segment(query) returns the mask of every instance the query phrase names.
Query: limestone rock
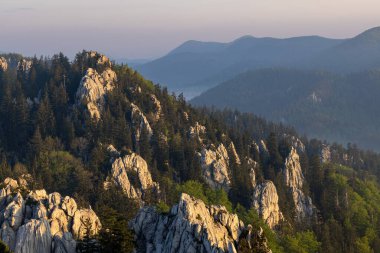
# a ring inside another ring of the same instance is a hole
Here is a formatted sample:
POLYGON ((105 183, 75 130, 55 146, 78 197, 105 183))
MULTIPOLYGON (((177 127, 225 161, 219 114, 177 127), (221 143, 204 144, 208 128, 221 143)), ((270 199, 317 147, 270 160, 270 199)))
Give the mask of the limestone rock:
POLYGON ((92 209, 80 209, 82 210, 77 210, 74 215, 73 223, 72 228, 72 233, 75 239, 82 239, 86 233, 88 227, 90 231, 90 235, 94 235, 98 234, 101 228, 101 224, 99 219, 95 213, 92 209))
POLYGON ((240 165, 241 163, 240 159, 236 151, 235 146, 233 142, 231 142, 228 147, 228 149, 232 155, 234 160, 236 163, 236 164, 240 165))
POLYGON ((7 61, 4 57, 0 57, 0 70, 6 71, 8 69, 8 65, 7 61))
POLYGON ((197 122, 196 122, 194 126, 191 126, 189 130, 189 134, 190 138, 196 138, 201 144, 203 140, 202 137, 206 132, 206 127, 202 125, 197 122))
POLYGON ((51 253, 51 243, 52 241, 49 224, 47 220, 32 220, 20 227, 17 233, 15 247, 14 251, 17 253, 32 253, 36 252, 43 253, 51 253))
POLYGON ((81 104, 85 106, 90 114, 92 119, 99 120, 101 116, 101 112, 104 110, 105 98, 106 93, 112 91, 116 84, 117 79, 116 74, 113 70, 109 69, 104 70, 102 74, 99 75, 97 71, 91 68, 89 68, 84 76, 81 81, 76 94, 77 104, 81 104))
POLYGON ((0 208, 0 239, 6 243, 14 253, 35 252, 54 252, 75 253, 76 243, 72 235, 74 234, 76 239, 82 239, 85 227, 88 227, 94 235, 98 233, 101 227, 101 223, 95 213, 90 209, 78 209, 75 200, 67 196, 62 198, 60 194, 56 192, 48 195, 44 189, 31 191, 27 189, 27 184, 22 183, 25 177, 17 180, 6 178, 2 184, 3 187, 0 192, 2 201, 0 208), (25 201, 20 192, 27 192, 25 201), (51 239, 54 235, 54 240, 51 239))
POLYGON ((275 228, 283 218, 283 214, 280 210, 278 203, 278 197, 276 187, 272 181, 266 181, 257 185, 254 190, 253 197, 253 206, 258 212, 261 218, 268 224, 270 228, 275 228))
POLYGON ((288 187, 292 187, 300 189, 302 189, 304 181, 304 176, 303 176, 298 154, 295 148, 292 147, 290 152, 288 156, 285 161, 284 177, 285 183, 288 187))
POLYGON ((96 65, 99 66, 112 67, 111 62, 108 57, 104 55, 99 53, 96 51, 88 51, 84 53, 86 53, 86 57, 92 59, 96 61, 96 65))
POLYGON ((201 155, 201 165, 203 173, 203 176, 207 183, 213 188, 222 188, 228 191, 230 187, 231 181, 229 175, 229 157, 226 149, 224 145, 220 144, 217 149, 212 145, 209 149, 203 148, 201 155))
POLYGON ((139 142, 141 135, 143 131, 145 131, 150 139, 153 133, 153 132, 148 120, 144 114, 136 104, 131 103, 131 116, 134 133, 136 142, 139 142))
POLYGON ((76 251, 76 242, 73 238, 71 233, 57 233, 53 238, 52 249, 52 253, 75 253, 76 251))
POLYGON ((151 175, 146 162, 142 157, 134 153, 121 157, 114 160, 112 164, 111 174, 107 181, 109 182, 113 182, 123 190, 126 195, 130 198, 140 198, 149 190, 159 191, 159 187, 158 183, 154 182, 151 175), (135 174, 137 181, 137 185, 132 185, 129 178, 128 174, 135 174))
POLYGON ((248 158, 247 163, 249 167, 250 184, 253 189, 256 187, 256 171, 255 171, 258 167, 259 166, 257 162, 250 158, 248 158))
POLYGON ((159 214, 153 207, 145 207, 141 209, 134 219, 130 223, 130 227, 134 230, 138 244, 142 248, 137 248, 137 252, 147 252, 154 253, 163 252, 190 253, 203 252, 207 253, 216 252, 226 252, 233 253, 237 252, 240 236, 248 230, 235 214, 231 214, 222 206, 207 206, 200 200, 193 198, 186 194, 182 194, 178 205, 173 206, 169 215, 159 214))
POLYGON ((331 161, 331 153, 330 146, 326 145, 323 145, 321 151, 321 159, 322 163, 327 163, 331 161))
POLYGON ((62 210, 64 210, 67 214, 68 216, 73 217, 77 209, 77 205, 75 200, 72 198, 68 196, 67 196, 63 199, 62 206, 62 210))
POLYGON ((28 74, 30 69, 31 69, 33 62, 31 60, 23 59, 19 61, 17 66, 17 70, 25 74, 28 74))
POLYGON ((107 151, 109 154, 110 155, 114 157, 116 157, 120 156, 120 152, 112 145, 110 145, 107 147, 107 151))
POLYGON ((314 207, 312 203, 311 198, 305 195, 302 190, 304 182, 304 178, 301 167, 298 154, 295 148, 292 148, 285 162, 285 167, 283 171, 284 175, 285 184, 289 187, 292 194, 295 206, 296 212, 296 217, 299 222, 306 218, 310 218, 313 214, 314 207))
POLYGON ((151 94, 150 97, 151 102, 153 103, 154 109, 153 114, 153 118, 154 122, 156 122, 160 119, 162 111, 161 103, 160 102, 154 94, 151 94))

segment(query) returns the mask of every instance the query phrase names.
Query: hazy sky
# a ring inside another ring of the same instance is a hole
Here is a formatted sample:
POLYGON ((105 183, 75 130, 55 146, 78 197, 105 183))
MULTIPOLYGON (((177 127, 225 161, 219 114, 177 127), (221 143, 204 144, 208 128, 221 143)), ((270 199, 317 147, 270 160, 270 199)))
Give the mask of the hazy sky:
POLYGON ((102 0, 0 0, 0 51, 12 51, 30 55, 52 54, 61 51, 71 56, 82 49, 95 49, 115 58, 152 58, 166 53, 186 40, 193 39, 207 41, 230 41, 242 35, 285 37, 304 35, 319 35, 338 38, 351 37, 369 28, 380 25, 380 0, 374 0, 102 0))

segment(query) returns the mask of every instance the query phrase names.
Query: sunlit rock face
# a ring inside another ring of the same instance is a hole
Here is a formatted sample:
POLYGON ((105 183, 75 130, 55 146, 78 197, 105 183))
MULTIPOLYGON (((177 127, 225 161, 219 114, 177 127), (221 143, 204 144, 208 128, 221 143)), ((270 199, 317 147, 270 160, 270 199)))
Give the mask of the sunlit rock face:
POLYGON ((211 253, 217 252, 221 253, 224 252, 233 253, 237 252, 239 241, 243 233, 249 236, 251 235, 251 226, 245 227, 243 223, 236 214, 231 214, 222 206, 207 206, 203 201, 193 198, 186 194, 182 194, 178 205, 173 206, 169 214, 161 214, 151 207, 142 208, 130 223, 130 227, 134 230, 138 246, 136 252, 148 252, 152 253, 165 252, 188 253, 204 252, 211 253))
POLYGON ((201 152, 201 165, 203 173, 203 176, 206 182, 213 188, 218 188, 224 189, 228 191, 230 187, 231 183, 228 168, 229 170, 229 158, 227 150, 223 144, 220 144, 216 149, 213 145, 208 149, 204 148, 201 152))
POLYGON ((285 167, 283 171, 285 183, 290 189, 293 199, 295 205, 296 217, 299 222, 306 218, 310 218, 313 214, 314 207, 312 203, 311 198, 305 195, 303 191, 303 187, 305 179, 304 178, 301 167, 298 154, 295 148, 292 148, 285 162, 285 167))
POLYGON ((87 59, 89 59, 94 62, 97 67, 112 67, 112 65, 110 59, 106 56, 97 52, 98 51, 86 51, 85 53, 85 57, 86 55, 87 59))
POLYGON ((123 157, 119 157, 113 160, 112 165, 111 172, 104 185, 107 190, 112 183, 123 190, 122 191, 130 198, 139 199, 145 197, 143 196, 149 192, 159 193, 159 187, 158 183, 154 182, 151 174, 148 168, 146 161, 140 156, 134 153, 129 154, 131 155, 126 155, 123 157), (135 184, 132 184, 131 176, 134 178, 135 184))
POLYGON ((84 76, 81 81, 76 94, 76 98, 77 104, 85 106, 90 115, 92 119, 99 120, 101 117, 101 113, 104 111, 105 99, 106 94, 114 89, 117 81, 117 77, 115 72, 109 68, 105 69, 100 75, 95 69, 89 68, 84 76))
POLYGON ((17 70, 20 72, 25 73, 23 74, 28 74, 32 66, 33 62, 31 60, 23 59, 19 61, 17 66, 17 70))
POLYGON ((198 123, 200 122, 196 122, 194 126, 191 126, 189 130, 189 134, 190 138, 192 138, 197 139, 201 144, 203 141, 203 136, 206 132, 206 127, 200 124, 198 123))
POLYGON ((276 188, 273 182, 268 180, 260 184, 256 185, 252 198, 252 205, 258 212, 260 217, 267 223, 270 228, 275 228, 279 223, 279 222, 283 220, 283 215, 279 208, 278 201, 278 196, 276 188))
POLYGON ((143 130, 147 134, 149 139, 150 139, 153 134, 153 131, 147 118, 137 105, 131 103, 131 116, 134 133, 135 141, 139 143, 143 130))
POLYGON ((160 118, 162 113, 162 109, 160 101, 157 98, 154 94, 151 94, 150 97, 150 101, 152 102, 154 109, 152 112, 152 117, 154 122, 157 122, 160 118))
POLYGON ((29 191, 26 179, 31 177, 27 177, 21 177, 17 180, 9 178, 5 179, 3 183, 3 187, 0 192, 0 239, 9 246, 12 251, 16 253, 33 253, 37 252, 48 253, 52 252, 57 253, 59 252, 72 253, 76 252, 76 239, 82 239, 88 227, 91 232, 91 236, 97 234, 101 228, 101 224, 99 219, 92 209, 78 209, 77 205, 74 199, 68 196, 62 197, 58 192, 47 194, 45 189, 29 191))
POLYGON ((3 57, 0 57, 0 70, 5 71, 8 69, 8 64, 7 60, 3 57))

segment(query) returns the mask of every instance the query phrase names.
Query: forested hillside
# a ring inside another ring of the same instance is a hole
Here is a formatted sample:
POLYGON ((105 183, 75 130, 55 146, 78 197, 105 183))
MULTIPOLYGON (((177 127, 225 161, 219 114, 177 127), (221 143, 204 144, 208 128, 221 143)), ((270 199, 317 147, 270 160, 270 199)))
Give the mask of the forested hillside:
POLYGON ((299 132, 318 138, 341 143, 355 143, 364 148, 380 151, 380 131, 380 122, 375 115, 379 114, 380 105, 377 98, 380 91, 380 72, 376 70, 343 75, 334 74, 329 72, 282 69, 265 69, 244 73, 208 91, 190 102, 196 105, 214 106, 218 108, 230 108, 245 112, 251 112, 262 116, 276 122, 280 122, 294 126, 299 132))
MULTIPOLYGON (((105 56, 93 51, 83 51, 71 62, 62 53, 49 58, 24 58, 17 56, 4 55, 0 69, 0 180, 4 182, 2 188, 7 189, 6 177, 21 178, 29 173, 32 179, 31 190, 43 189, 74 197, 79 208, 93 209, 102 224, 100 231, 89 231, 78 243, 79 252, 132 252, 133 248, 140 252, 162 252, 166 250, 173 252, 270 252, 308 252, 380 252, 380 189, 378 183, 380 172, 380 155, 360 150, 354 145, 344 147, 298 136, 294 129, 267 121, 259 117, 235 112, 193 108, 180 96, 169 94, 167 89, 146 80, 137 72, 125 66, 115 65, 105 56)), ((11 249, 15 248, 8 236, 16 231, 15 227, 0 219, 2 226, 0 230, 1 238, 11 249)), ((0 209, 8 210, 15 205, 12 201, 5 209, 1 203, 0 209)), ((14 195, 3 190, 1 197, 14 195)), ((12 218, 13 212, 3 211, 12 218)), ((25 205, 34 206, 29 200, 25 205)))

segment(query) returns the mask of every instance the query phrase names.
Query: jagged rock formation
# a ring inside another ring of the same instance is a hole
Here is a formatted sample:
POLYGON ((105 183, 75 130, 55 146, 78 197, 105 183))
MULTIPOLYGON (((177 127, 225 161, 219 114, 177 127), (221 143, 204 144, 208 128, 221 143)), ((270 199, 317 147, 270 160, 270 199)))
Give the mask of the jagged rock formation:
POLYGON ((252 206, 258 211, 260 217, 267 223, 270 228, 275 228, 283 218, 283 214, 280 210, 278 203, 278 196, 276 188, 273 182, 269 180, 257 185, 254 190, 253 196, 252 198, 253 202, 252 206))
POLYGON ((235 146, 233 142, 231 142, 228 147, 228 151, 229 150, 231 155, 233 156, 233 160, 237 163, 236 164, 240 165, 241 163, 240 159, 236 151, 235 146))
POLYGON ((87 51, 86 54, 87 58, 93 59, 96 63, 97 66, 112 67, 111 62, 108 57, 95 51, 87 51))
POLYGON ((242 221, 240 221, 237 215, 231 214, 222 206, 207 206, 200 200, 195 199, 186 194, 182 194, 178 205, 172 207, 170 213, 166 215, 158 213, 155 208, 149 207, 142 208, 134 219, 130 223, 131 228, 135 231, 138 247, 136 252, 148 252, 152 253, 165 252, 188 253, 205 252, 209 253, 214 252, 226 252, 233 253, 237 252, 239 241, 243 233, 248 235, 247 230, 251 231, 251 226, 245 227, 242 221))
POLYGON ((107 179, 104 186, 107 190, 112 182, 123 190, 123 191, 129 198, 140 199, 149 191, 157 193, 159 192, 159 187, 158 183, 154 182, 151 175, 146 162, 142 157, 134 153, 132 154, 117 158, 113 161, 112 165, 111 174, 107 179), (134 177, 135 184, 132 184, 131 177, 134 177))
POLYGON ((250 181, 250 185, 252 188, 253 190, 256 186, 256 171, 254 171, 258 168, 259 164, 257 162, 250 158, 247 159, 247 163, 249 166, 249 171, 250 181))
POLYGON ((144 130, 147 134, 149 139, 153 135, 153 131, 151 127, 149 122, 144 114, 136 104, 131 103, 131 116, 135 139, 136 142, 139 142, 142 133, 144 130))
POLYGON ((160 102, 154 94, 151 94, 150 97, 151 102, 152 102, 154 107, 154 111, 152 112, 153 116, 152 117, 154 122, 156 122, 160 119, 162 111, 161 103, 160 102))
POLYGON ((111 91, 114 89, 117 79, 116 74, 112 69, 107 68, 100 76, 95 69, 89 68, 84 76, 81 81, 76 94, 77 104, 81 104, 86 107, 91 117, 96 120, 99 120, 101 116, 101 113, 104 109, 105 97, 106 93, 111 91))
POLYGON ((305 146, 301 140, 297 137, 292 135, 284 134, 284 137, 287 138, 290 142, 291 146, 295 148, 297 151, 297 152, 301 153, 305 152, 306 149, 305 146))
POLYGON ((4 57, 0 57, 0 70, 6 71, 8 69, 8 65, 7 61, 4 57))
POLYGON ((229 174, 229 158, 228 153, 224 145, 220 144, 215 150, 215 146, 211 145, 210 149, 203 148, 200 155, 201 157, 201 165, 204 178, 209 185, 213 188, 221 188, 227 191, 229 190, 231 182, 229 174))
POLYGON ((28 190, 25 178, 21 177, 18 181, 10 178, 5 179, 3 183, 3 187, 0 192, 0 239, 9 246, 12 251, 16 253, 32 253, 36 252, 47 253, 59 253, 63 252, 68 253, 72 253, 76 252, 76 243, 75 239, 82 239, 87 229, 83 224, 89 220, 91 235, 97 234, 101 228, 101 223, 95 213, 90 209, 78 209, 75 200, 67 196, 63 198, 59 193, 52 193, 48 195, 44 189, 31 191, 28 190), (30 192, 23 197, 23 192, 30 192))
POLYGON ((189 130, 189 134, 190 138, 196 138, 201 144, 203 140, 202 138, 202 135, 206 133, 206 127, 202 125, 197 122, 196 122, 194 126, 191 126, 189 130))
POLYGON ((324 144, 322 147, 321 152, 321 160, 323 163, 327 163, 331 161, 331 153, 330 146, 324 144))
POLYGON ((28 74, 30 69, 31 69, 32 65, 33 62, 30 60, 23 59, 19 61, 17 66, 17 70, 22 72, 26 74, 28 74))
POLYGON ((305 195, 302 190, 304 182, 304 178, 299 160, 299 156, 295 148, 292 148, 285 162, 285 167, 283 171, 284 175, 285 184, 290 188, 295 206, 296 212, 296 218, 300 221, 306 218, 310 218, 313 214, 314 207, 312 203, 311 198, 305 195))

